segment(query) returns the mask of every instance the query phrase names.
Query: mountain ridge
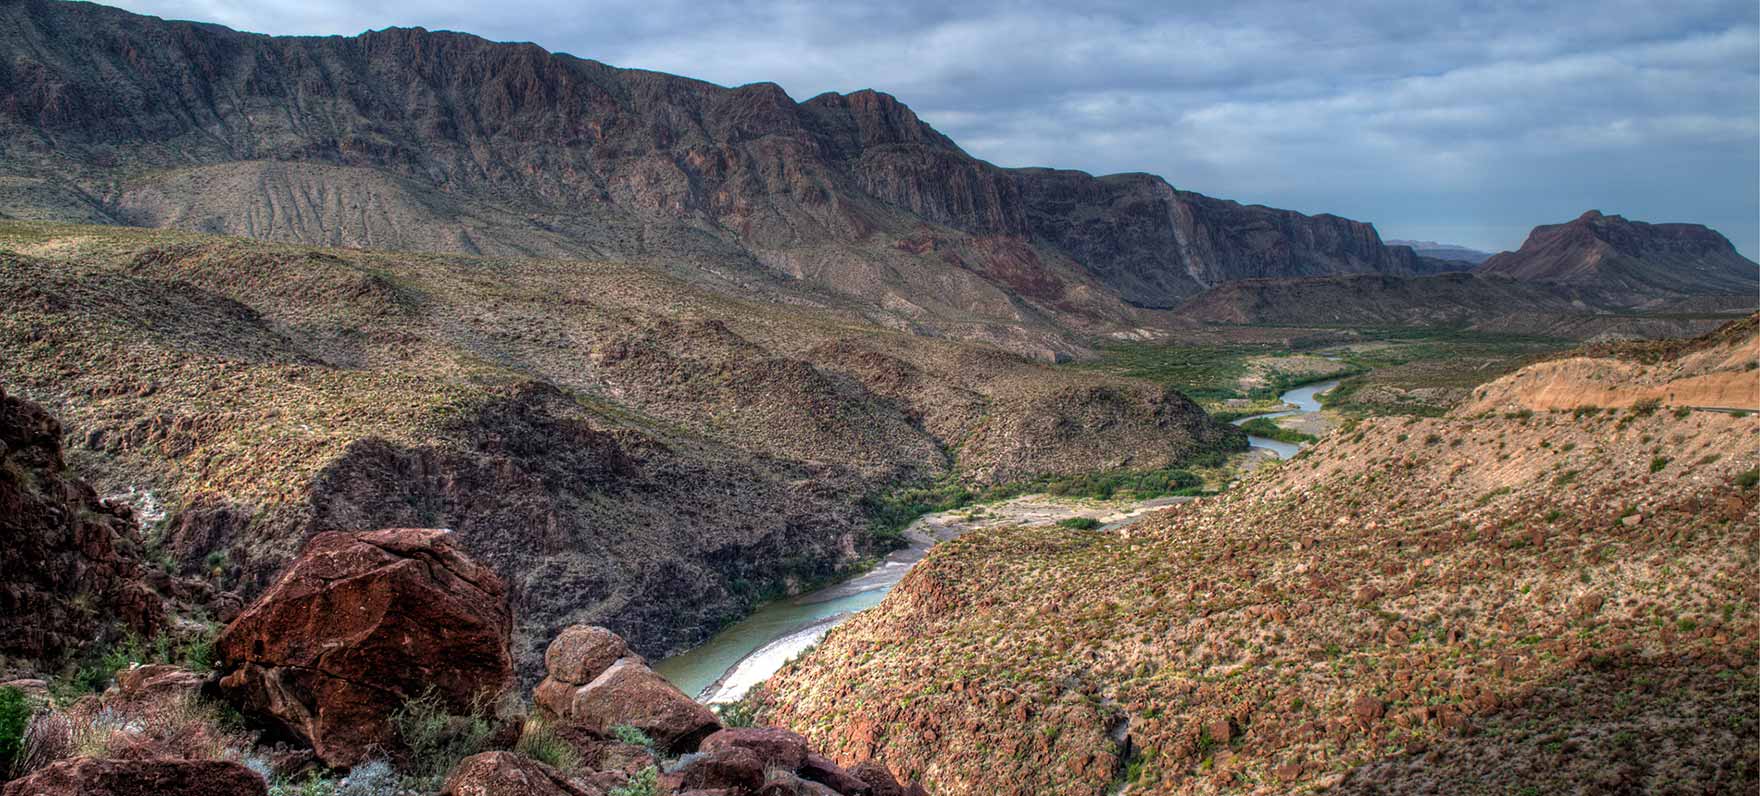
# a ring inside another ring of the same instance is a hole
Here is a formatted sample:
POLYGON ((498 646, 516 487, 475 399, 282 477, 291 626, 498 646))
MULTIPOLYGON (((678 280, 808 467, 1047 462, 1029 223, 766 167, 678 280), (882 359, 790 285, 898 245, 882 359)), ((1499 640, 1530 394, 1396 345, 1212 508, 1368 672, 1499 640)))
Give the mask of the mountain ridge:
POLYGON ((675 260, 685 269, 741 272, 742 278, 828 292, 898 326, 1034 349, 1047 339, 1062 353, 1081 355, 1083 336, 1179 326, 1164 310, 1212 285, 1236 278, 1343 273, 1430 273, 1443 266, 1382 242, 1370 223, 1211 199, 1141 173, 1098 176, 1065 170, 1001 168, 972 157, 891 95, 871 90, 822 94, 797 103, 772 82, 726 87, 453 32, 393 27, 349 37, 273 37, 201 23, 170 22, 88 4, 9 0, 0 6, 0 132, 0 212, 14 217, 159 226, 317 245, 378 246, 502 256, 648 257, 675 260))

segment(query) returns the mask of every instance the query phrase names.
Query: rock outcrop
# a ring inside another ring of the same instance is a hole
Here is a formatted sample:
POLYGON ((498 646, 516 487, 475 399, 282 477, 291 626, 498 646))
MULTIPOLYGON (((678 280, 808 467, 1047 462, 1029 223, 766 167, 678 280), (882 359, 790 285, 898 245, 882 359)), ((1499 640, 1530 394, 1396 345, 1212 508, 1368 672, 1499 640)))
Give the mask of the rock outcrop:
POLYGON ((661 749, 675 754, 694 751, 702 740, 720 728, 720 722, 713 713, 646 666, 645 660, 629 651, 623 639, 601 627, 572 626, 555 638, 546 654, 548 674, 532 694, 538 711, 562 728, 600 738, 611 737, 614 728, 627 725, 643 732, 661 749))
POLYGON ((222 632, 215 645, 222 672, 221 691, 242 708, 310 744, 322 761, 333 766, 347 766, 400 749, 391 719, 410 700, 433 695, 458 715, 484 711, 514 682, 510 645, 512 623, 505 585, 493 571, 460 553, 445 530, 391 529, 362 533, 325 533, 313 538, 279 581, 222 632))
POLYGON ((53 764, 22 779, 8 783, 1 792, 6 796, 262 796, 267 793, 266 783, 259 775, 236 763, 221 761, 169 760, 106 760, 79 758, 53 764))
POLYGON ((1651 224, 1591 210, 1571 222, 1535 227, 1518 251, 1497 254, 1476 267, 1475 273, 1503 276, 1526 281, 1588 287, 1617 294, 1627 306, 1642 306, 1681 296, 1718 295, 1740 297, 1751 309, 1760 298, 1760 264, 1739 254, 1726 237, 1702 225, 1677 223, 1651 224))
POLYGON ((26 659, 49 669, 93 641, 126 629, 149 634, 162 625, 164 610, 161 598, 147 585, 139 554, 138 528, 130 510, 100 500, 92 487, 69 471, 63 457, 61 424, 40 406, 0 390, 0 655, 26 659))

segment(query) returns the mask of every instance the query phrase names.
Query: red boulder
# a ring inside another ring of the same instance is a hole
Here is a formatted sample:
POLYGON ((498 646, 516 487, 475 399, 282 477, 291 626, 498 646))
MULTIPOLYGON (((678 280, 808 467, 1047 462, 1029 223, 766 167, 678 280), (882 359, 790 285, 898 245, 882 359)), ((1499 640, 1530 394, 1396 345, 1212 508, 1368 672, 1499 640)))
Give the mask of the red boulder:
POLYGON ((218 761, 166 760, 103 760, 81 758, 55 763, 5 786, 2 796, 264 796, 267 787, 261 777, 237 763, 218 761))
POLYGON ((314 537, 277 583, 222 632, 215 646, 225 674, 220 687, 241 709, 271 721, 310 743, 320 759, 331 766, 348 767, 399 747, 390 719, 408 700, 431 693, 458 715, 482 708, 512 685, 511 616, 505 585, 493 571, 461 554, 444 530, 390 529, 356 534, 329 532, 314 537))
POLYGON ((539 712, 565 730, 577 730, 601 737, 609 736, 614 728, 624 724, 643 731, 661 750, 678 753, 695 750, 702 739, 721 728, 713 712, 690 698, 647 666, 639 656, 629 653, 622 639, 603 628, 577 626, 567 629, 553 641, 546 655, 548 674, 532 695, 539 712))

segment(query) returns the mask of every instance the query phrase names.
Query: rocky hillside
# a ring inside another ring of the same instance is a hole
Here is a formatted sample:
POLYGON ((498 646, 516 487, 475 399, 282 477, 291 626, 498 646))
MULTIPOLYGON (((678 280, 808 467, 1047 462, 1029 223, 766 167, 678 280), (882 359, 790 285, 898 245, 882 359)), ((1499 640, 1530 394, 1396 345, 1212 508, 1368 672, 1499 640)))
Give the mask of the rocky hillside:
POLYGON ((1115 533, 1038 526, 972 534, 937 548, 878 607, 856 617, 771 681, 767 715, 849 760, 878 759, 941 794, 1259 793, 1323 788, 1346 793, 1751 792, 1760 782, 1751 750, 1760 738, 1752 707, 1760 696, 1760 626, 1753 580, 1760 544, 1760 418, 1696 407, 1703 384, 1754 381, 1755 319, 1692 344, 1619 346, 1522 370, 1483 388, 1480 402, 1442 418, 1376 419, 1345 427, 1285 465, 1267 469, 1225 495, 1176 507, 1115 533), (1610 377, 1642 364, 1631 402, 1583 392, 1604 405, 1559 408, 1566 376, 1597 381, 1583 359, 1610 377))
POLYGON ((856 302, 893 325, 1032 348, 1021 330, 1052 339, 1057 352, 1079 354, 1086 331, 1124 332, 1169 321, 1135 307, 1166 308, 1212 284, 1238 278, 1372 272, 1421 273, 1449 266, 1382 243, 1369 224, 1218 200, 1175 189, 1156 176, 1003 169, 975 160, 889 95, 868 90, 796 101, 772 83, 728 88, 455 33, 393 28, 352 37, 270 37, 53 0, 0 2, 0 216, 168 227, 308 244, 455 253, 661 260, 695 278, 774 284, 798 298, 821 291, 856 302))
POLYGON ((1528 281, 1593 288, 1618 294, 1631 306, 1688 295, 1728 295, 1741 297, 1751 305, 1760 295, 1760 265, 1740 255, 1726 238, 1701 224, 1649 224, 1591 210, 1571 222, 1536 227, 1519 250, 1495 255, 1475 269, 1476 273, 1505 276, 1528 281))
POLYGON ((162 504, 166 512, 146 542, 188 574, 214 575, 223 588, 260 589, 314 533, 385 526, 451 527, 467 550, 492 564, 509 583, 520 621, 514 646, 528 678, 550 633, 577 619, 610 626, 655 658, 693 643, 763 598, 828 578, 882 551, 862 501, 934 477, 1003 484, 1043 474, 1164 467, 1202 451, 1245 444, 1176 392, 1146 382, 1042 366, 989 347, 943 341, 877 328, 857 309, 780 306, 762 292, 734 298, 641 265, 575 260, 516 260, 323 249, 114 227, 23 224, 0 224, 0 383, 53 409, 66 422, 71 454, 104 492, 162 504))

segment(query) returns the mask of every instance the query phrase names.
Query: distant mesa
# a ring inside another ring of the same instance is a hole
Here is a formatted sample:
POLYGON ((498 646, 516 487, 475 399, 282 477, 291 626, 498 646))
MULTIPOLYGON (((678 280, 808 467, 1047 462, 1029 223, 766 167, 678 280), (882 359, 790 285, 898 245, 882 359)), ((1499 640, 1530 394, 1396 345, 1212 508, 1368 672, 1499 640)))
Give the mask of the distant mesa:
POLYGON ((1389 246, 1404 246, 1412 249, 1419 257, 1477 265, 1494 255, 1491 253, 1455 244, 1415 240, 1389 239, 1384 242, 1389 246))
POLYGON ((1726 295, 1760 299, 1760 264, 1741 255, 1725 237, 1704 225, 1681 223, 1653 224, 1591 210, 1569 222, 1535 227, 1519 250, 1495 255, 1475 269, 1476 273, 1544 283, 1590 287, 1610 291, 1622 297, 1627 305, 1638 306, 1649 300, 1683 296, 1726 295))

